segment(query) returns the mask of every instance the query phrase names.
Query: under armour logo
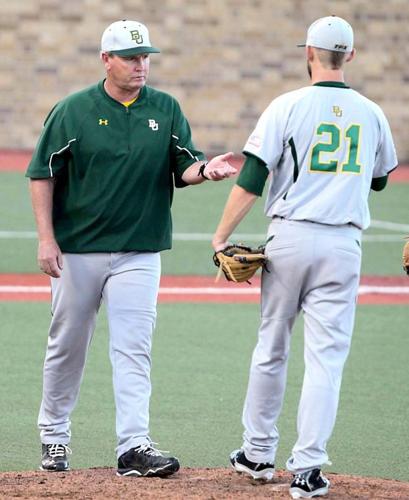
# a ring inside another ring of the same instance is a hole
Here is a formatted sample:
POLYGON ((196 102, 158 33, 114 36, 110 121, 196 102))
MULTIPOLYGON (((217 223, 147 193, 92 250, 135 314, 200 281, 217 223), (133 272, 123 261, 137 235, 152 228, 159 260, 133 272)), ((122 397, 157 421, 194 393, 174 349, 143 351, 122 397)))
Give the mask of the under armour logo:
POLYGON ((103 126, 101 125, 107 126, 108 124, 108 119, 104 119, 100 118, 99 121, 99 125, 100 125, 103 126))
POLYGON ((338 117, 342 117, 343 111, 342 113, 342 109, 338 106, 333 106, 332 109, 333 113, 338 117))
POLYGON ((159 124, 153 119, 149 119, 148 122, 149 127, 154 131, 157 131, 159 127, 159 124))

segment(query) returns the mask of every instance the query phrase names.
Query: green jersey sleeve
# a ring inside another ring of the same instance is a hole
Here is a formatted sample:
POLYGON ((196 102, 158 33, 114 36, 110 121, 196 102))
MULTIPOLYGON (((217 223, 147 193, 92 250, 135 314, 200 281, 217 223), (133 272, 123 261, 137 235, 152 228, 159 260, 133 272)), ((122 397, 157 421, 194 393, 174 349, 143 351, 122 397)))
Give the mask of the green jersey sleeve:
POLYGON ((54 177, 62 169, 66 166, 70 153, 70 149, 76 140, 75 135, 69 133, 65 118, 65 107, 62 103, 58 103, 50 112, 45 121, 43 129, 34 152, 25 176, 32 178, 47 178, 54 177))
POLYGON ((265 162, 259 158, 253 155, 247 153, 245 162, 242 168, 236 183, 238 185, 247 191, 257 195, 258 196, 262 196, 263 189, 265 185, 269 172, 265 162))
POLYGON ((385 176, 374 178, 372 180, 371 185, 371 189, 375 191, 379 191, 383 190, 386 186, 388 181, 388 175, 385 175, 385 176))
POLYGON ((182 111, 178 103, 176 103, 172 131, 171 165, 176 187, 183 187, 187 185, 182 179, 182 175, 189 166, 198 161, 205 160, 206 158, 202 152, 196 149, 192 141, 191 134, 191 130, 189 124, 182 111))

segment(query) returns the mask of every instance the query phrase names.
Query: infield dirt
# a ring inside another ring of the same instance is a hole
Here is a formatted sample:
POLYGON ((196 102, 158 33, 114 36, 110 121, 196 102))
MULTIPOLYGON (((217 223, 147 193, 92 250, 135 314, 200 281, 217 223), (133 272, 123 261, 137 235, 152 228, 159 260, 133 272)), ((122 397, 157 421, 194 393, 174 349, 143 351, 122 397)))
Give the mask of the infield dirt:
MULTIPOLYGON (((255 482, 226 468, 206 469, 184 468, 177 474, 167 479, 153 478, 129 478, 117 477, 113 468, 96 468, 94 469, 78 470, 61 473, 31 472, 8 472, 0 474, 0 499, 16 498, 25 499, 63 498, 80 499, 129 499, 140 498, 177 500, 182 499, 210 500, 223 499, 268 499, 290 498, 288 490, 291 477, 289 473, 278 471, 272 483, 255 482)), ((359 499, 409 499, 409 483, 391 480, 334 474, 325 474, 331 480, 331 489, 329 495, 325 497, 332 500, 359 499)))

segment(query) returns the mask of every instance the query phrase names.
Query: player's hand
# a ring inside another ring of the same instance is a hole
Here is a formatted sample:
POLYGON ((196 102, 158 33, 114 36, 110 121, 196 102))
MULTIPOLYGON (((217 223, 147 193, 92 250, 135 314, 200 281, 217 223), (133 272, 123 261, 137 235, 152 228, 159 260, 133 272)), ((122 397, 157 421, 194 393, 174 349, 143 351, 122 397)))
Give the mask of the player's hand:
POLYGON ((209 180, 218 181, 231 177, 237 173, 237 169, 228 162, 233 158, 234 154, 233 152, 229 152, 215 157, 207 164, 205 169, 203 173, 209 180))
POLYGON ((227 247, 231 245, 232 244, 228 241, 222 241, 215 238, 213 238, 212 243, 213 248, 216 253, 220 251, 222 251, 227 247))
POLYGON ((50 276, 55 278, 59 278, 61 274, 61 270, 63 269, 63 259, 61 251, 56 241, 54 240, 48 240, 44 241, 40 241, 38 248, 38 264, 40 269, 46 274, 50 276))

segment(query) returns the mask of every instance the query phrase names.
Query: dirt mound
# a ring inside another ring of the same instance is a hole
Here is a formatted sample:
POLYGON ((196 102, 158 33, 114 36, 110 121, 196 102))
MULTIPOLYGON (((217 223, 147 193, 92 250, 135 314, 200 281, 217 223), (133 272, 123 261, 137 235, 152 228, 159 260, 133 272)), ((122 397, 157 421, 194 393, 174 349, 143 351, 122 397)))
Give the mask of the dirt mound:
MULTIPOLYGON (((97 468, 93 469, 78 470, 61 473, 31 472, 8 472, 0 474, 0 499, 16 498, 29 499, 59 498, 82 499, 132 499, 137 498, 176 499, 246 499, 289 498, 288 489, 290 478, 289 473, 278 471, 272 483, 256 482, 229 469, 198 469, 184 468, 174 476, 167 479, 151 478, 131 478, 117 477, 114 470, 110 468, 97 468)), ((356 499, 398 499, 409 498, 409 483, 390 480, 333 474, 326 474, 331 482, 330 498, 335 500, 356 499)))

